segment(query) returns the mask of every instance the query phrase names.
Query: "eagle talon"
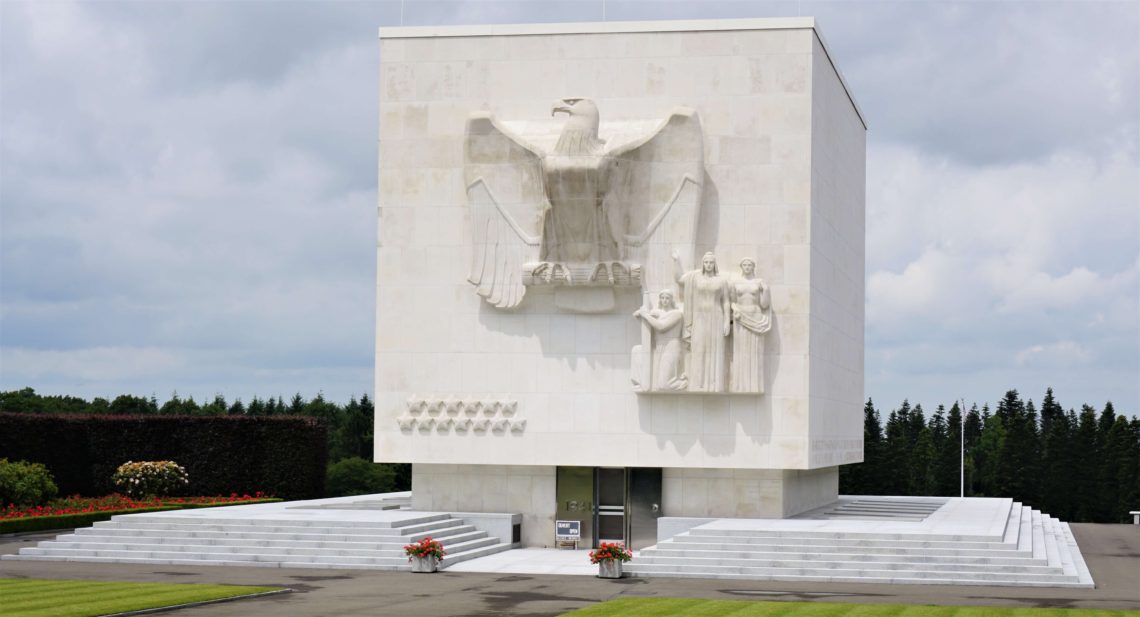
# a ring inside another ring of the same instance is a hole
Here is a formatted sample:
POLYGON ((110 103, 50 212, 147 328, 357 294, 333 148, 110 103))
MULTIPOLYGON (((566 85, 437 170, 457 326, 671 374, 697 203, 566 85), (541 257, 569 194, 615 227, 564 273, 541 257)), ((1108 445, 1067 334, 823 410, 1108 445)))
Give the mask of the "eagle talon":
MULTIPOLYGON (((597 281, 599 277, 599 272, 606 270, 606 264, 599 261, 595 266, 590 276, 590 281, 593 282, 597 281)), ((612 275, 607 273, 607 277, 612 281, 612 275)))

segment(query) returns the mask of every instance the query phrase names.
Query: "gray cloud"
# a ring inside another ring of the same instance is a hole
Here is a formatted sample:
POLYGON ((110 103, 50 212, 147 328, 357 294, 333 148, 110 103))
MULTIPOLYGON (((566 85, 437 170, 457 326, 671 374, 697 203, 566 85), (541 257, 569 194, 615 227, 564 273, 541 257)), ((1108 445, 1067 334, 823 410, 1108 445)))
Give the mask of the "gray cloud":
MULTIPOLYGON (((371 390, 374 313, 377 59, 376 28, 399 23, 401 2, 1 3, 0 12, 0 389, 32 386, 45 391, 108 396, 123 392, 241 397, 317 392, 342 400, 371 390)), ((1010 386, 1036 398, 1052 384, 1066 406, 1112 398, 1125 411, 1140 406, 1137 257, 1140 223, 1136 145, 1139 6, 1133 3, 661 2, 610 0, 604 6, 609 20, 716 18, 815 15, 869 122, 867 393, 886 405, 908 397, 931 405, 960 397, 992 401, 1010 386)), ((405 2, 406 25, 599 20, 602 2, 405 2)))

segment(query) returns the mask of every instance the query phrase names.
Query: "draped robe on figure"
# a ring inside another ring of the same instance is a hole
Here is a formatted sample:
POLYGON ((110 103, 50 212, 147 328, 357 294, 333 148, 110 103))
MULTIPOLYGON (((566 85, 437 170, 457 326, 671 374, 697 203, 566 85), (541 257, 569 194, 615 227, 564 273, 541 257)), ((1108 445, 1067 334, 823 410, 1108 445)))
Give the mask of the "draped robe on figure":
POLYGON ((684 292, 684 337, 691 347, 687 369, 689 392, 721 392, 725 390, 727 371, 726 337, 723 332, 726 325, 726 309, 730 292, 727 278, 717 275, 708 276, 699 270, 693 270, 682 275, 679 280, 684 292))
POLYGON ((770 311, 764 305, 766 298, 762 299, 767 292, 760 289, 757 279, 741 279, 734 282, 732 290, 734 297, 732 308, 735 312, 733 323, 733 350, 730 374, 730 388, 732 392, 753 393, 764 393, 764 334, 771 329, 772 323, 770 311))

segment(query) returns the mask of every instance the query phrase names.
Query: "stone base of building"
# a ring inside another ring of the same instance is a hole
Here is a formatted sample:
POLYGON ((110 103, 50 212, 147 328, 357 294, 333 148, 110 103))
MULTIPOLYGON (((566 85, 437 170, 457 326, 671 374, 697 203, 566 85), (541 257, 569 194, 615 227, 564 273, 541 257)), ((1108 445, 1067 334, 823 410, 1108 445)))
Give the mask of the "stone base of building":
MULTIPOLYGON (((764 470, 665 468, 660 471, 660 496, 647 498, 644 494, 634 495, 626 488, 627 536, 632 525, 663 516, 705 518, 786 518, 834 502, 838 496, 838 467, 811 470, 764 470)), ((596 494, 583 509, 586 499, 576 498, 572 505, 564 504, 566 487, 559 488, 559 477, 568 477, 556 466, 522 466, 412 464, 412 506, 415 510, 458 512, 506 512, 522 514, 521 542, 524 547, 548 547, 554 545, 555 519, 569 517, 588 519, 594 503, 603 505, 596 494), (568 510, 578 512, 572 515, 565 514, 568 510)), ((593 522, 584 520, 582 546, 593 544, 593 522)), ((591 468, 574 467, 575 475, 591 468)))
POLYGON ((663 470, 663 509, 667 516, 714 518, 786 518, 834 502, 838 495, 838 466, 812 470, 766 470, 667 468, 663 470))

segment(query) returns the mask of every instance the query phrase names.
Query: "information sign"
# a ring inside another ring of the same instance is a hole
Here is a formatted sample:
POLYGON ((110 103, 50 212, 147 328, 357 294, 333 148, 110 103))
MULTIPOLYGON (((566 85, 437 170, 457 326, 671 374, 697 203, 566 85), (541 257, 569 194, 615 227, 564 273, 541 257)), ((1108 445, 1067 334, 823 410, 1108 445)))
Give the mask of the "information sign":
POLYGON ((571 545, 577 549, 579 540, 581 541, 581 520, 556 520, 554 523, 554 543, 561 547, 565 544, 571 545))

